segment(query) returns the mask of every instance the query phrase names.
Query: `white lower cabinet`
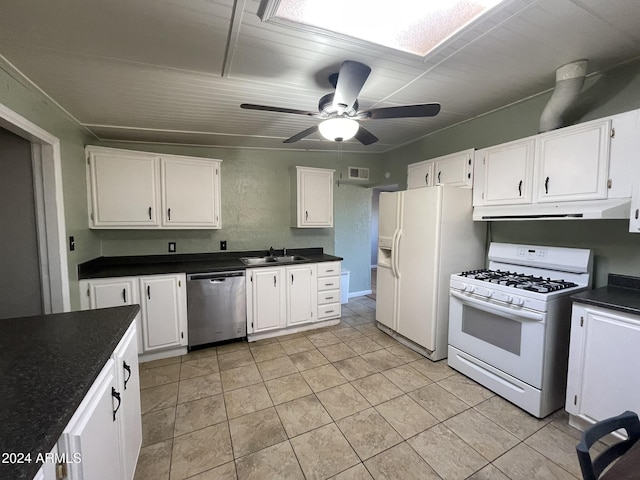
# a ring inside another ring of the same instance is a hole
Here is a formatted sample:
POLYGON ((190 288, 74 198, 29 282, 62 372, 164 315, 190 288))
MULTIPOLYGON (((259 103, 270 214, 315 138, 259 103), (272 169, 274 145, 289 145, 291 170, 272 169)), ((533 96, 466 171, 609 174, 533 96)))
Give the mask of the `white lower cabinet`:
POLYGON ((572 313, 569 362, 567 386, 566 410, 572 417, 572 423, 580 427, 617 415, 626 410, 640 412, 640 384, 632 379, 637 378, 637 366, 640 362, 640 316, 574 302, 572 313))
POLYGON ((151 351, 187 345, 187 330, 186 287, 186 274, 170 274, 168 275, 153 275, 140 277, 140 287, 143 333, 143 345, 145 353, 151 351))
POLYGON ((314 264, 305 264, 247 269, 247 334, 256 334, 271 331, 283 330, 287 328, 308 325, 314 322, 340 317, 340 261, 314 264))
POLYGON ((117 390, 120 394, 121 400, 120 408, 116 415, 119 430, 121 462, 123 479, 129 480, 133 478, 142 442, 140 386, 137 343, 136 323, 129 329, 114 351, 114 355, 117 390))
POLYGON ((286 296, 284 284, 285 267, 276 267, 274 268, 259 268, 247 270, 247 293, 246 297, 247 305, 247 333, 257 333, 286 327, 286 313, 285 302, 286 296))
POLYGON ((314 264, 305 264, 303 265, 286 267, 285 271, 287 284, 286 293, 287 320, 285 325, 290 326, 308 323, 316 320, 317 298, 317 266, 314 264))
POLYGON ((67 460, 67 480, 132 480, 141 445, 142 437, 137 356, 136 326, 134 321, 112 355, 105 365, 61 435, 57 445, 58 453, 65 456, 67 460), (130 369, 123 369, 125 362, 130 369))
MULTIPOLYGON (((128 305, 139 304, 139 281, 137 277, 114 277, 116 278, 93 279, 80 281, 80 296, 81 306, 82 310, 114 307, 128 305)), ((140 320, 140 313, 135 319, 138 324, 137 342, 139 352, 143 352, 142 330, 140 320)))
POLYGON ((317 283, 318 297, 318 320, 326 320, 334 318, 339 318, 341 314, 340 291, 340 284, 341 262, 328 262, 318 264, 318 279, 317 283))
POLYGON ((137 337, 139 353, 152 352, 171 348, 187 346, 186 274, 167 274, 135 277, 118 277, 80 280, 81 309, 104 308, 132 304, 141 304, 141 311, 136 320, 139 326, 137 337))

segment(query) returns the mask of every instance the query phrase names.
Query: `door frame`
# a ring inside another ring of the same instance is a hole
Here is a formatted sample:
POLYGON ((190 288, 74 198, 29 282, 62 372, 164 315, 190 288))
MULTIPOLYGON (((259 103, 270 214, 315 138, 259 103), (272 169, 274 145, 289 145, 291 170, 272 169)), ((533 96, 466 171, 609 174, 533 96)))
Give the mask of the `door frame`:
POLYGON ((0 126, 16 135, 25 139, 31 143, 35 203, 43 309, 44 314, 70 311, 70 300, 68 266, 66 247, 66 237, 60 143, 59 139, 19 114, 0 103, 0 126))

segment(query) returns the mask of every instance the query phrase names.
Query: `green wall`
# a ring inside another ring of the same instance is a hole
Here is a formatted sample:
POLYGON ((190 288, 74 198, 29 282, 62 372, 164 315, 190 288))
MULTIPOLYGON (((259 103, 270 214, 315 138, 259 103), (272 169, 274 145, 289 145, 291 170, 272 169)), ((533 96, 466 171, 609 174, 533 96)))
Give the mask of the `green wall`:
MULTIPOLYGON (((608 272, 640 276, 640 235, 628 233, 628 220, 555 220, 551 221, 512 221, 492 222, 490 230, 492 241, 562 246, 593 249, 595 255, 594 270, 594 286, 606 285, 608 272)), ((384 155, 383 169, 391 172, 390 183, 397 183, 406 188, 407 164, 471 148, 483 148, 536 134, 540 116, 551 95, 549 91, 518 103, 424 137, 418 141, 384 155)), ((640 108, 640 60, 636 60, 587 79, 578 100, 565 117, 567 125, 587 121, 622 112, 640 108)), ((640 152, 634 161, 640 162, 640 152)))

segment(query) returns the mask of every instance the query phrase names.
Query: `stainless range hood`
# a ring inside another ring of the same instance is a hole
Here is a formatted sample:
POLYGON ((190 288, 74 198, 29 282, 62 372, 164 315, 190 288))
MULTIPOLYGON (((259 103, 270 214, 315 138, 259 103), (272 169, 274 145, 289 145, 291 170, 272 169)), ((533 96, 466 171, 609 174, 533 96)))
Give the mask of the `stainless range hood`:
POLYGON ((600 219, 630 219, 630 198, 613 199, 570 202, 543 203, 520 205, 478 206, 473 208, 473 221, 535 220, 600 219))

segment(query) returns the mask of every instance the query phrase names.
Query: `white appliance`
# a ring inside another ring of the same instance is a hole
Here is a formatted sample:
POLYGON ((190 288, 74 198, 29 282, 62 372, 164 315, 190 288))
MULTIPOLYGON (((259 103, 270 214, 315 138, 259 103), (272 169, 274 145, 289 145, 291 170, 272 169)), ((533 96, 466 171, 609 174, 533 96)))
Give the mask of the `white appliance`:
POLYGON ((592 267, 591 250, 570 248, 491 243, 488 255, 490 269, 474 270, 452 275, 450 281, 449 335, 448 362, 450 366, 500 395, 536 417, 542 418, 563 406, 565 397, 571 314, 571 294, 590 288, 592 267))
POLYGON ((418 188, 399 192, 382 192, 379 199, 379 226, 376 316, 378 328, 434 361, 447 356, 448 311, 448 287, 450 275, 469 265, 482 266, 484 262, 486 223, 472 221, 472 191, 468 189, 444 186, 418 188))

